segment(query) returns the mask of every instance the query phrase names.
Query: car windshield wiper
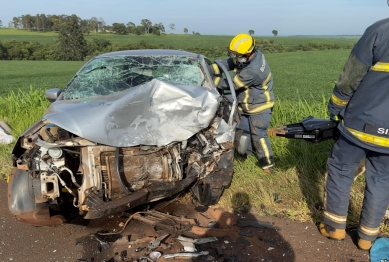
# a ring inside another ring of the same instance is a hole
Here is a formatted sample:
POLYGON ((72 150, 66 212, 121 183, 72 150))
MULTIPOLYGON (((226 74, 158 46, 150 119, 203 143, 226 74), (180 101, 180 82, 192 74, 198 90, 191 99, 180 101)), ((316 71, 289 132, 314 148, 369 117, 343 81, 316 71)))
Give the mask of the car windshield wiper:
POLYGON ((93 71, 98 70, 105 69, 108 67, 104 66, 98 66, 100 67, 96 67, 86 72, 85 74, 87 74, 93 71))

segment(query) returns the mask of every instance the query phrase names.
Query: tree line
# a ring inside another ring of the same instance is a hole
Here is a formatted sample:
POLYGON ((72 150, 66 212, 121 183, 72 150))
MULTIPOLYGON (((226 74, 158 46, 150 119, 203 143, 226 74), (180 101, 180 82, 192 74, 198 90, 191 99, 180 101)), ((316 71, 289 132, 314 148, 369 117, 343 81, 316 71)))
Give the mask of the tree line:
MULTIPOLYGON (((111 25, 106 24, 103 18, 99 18, 93 17, 89 19, 82 19, 74 14, 70 16, 66 15, 49 15, 41 14, 33 15, 28 14, 17 17, 13 17, 12 21, 9 22, 8 27, 18 29, 22 29, 30 31, 59 31, 62 24, 67 23, 75 17, 77 17, 77 22, 82 32, 86 34, 101 32, 109 32, 123 35, 126 34, 134 34, 138 35, 145 34, 150 34, 159 35, 167 32, 163 23, 153 23, 148 19, 141 19, 139 26, 132 22, 125 23, 114 23, 111 25)), ((175 26, 172 22, 169 27, 171 33, 175 32, 175 26)), ((188 33, 188 29, 184 27, 184 34, 188 33)), ((0 19, 0 27, 2 27, 2 22, 0 19)), ((193 32, 193 34, 200 34, 197 32, 193 32)))
MULTIPOLYGON (((38 42, 17 42, 19 41, 0 42, 0 60, 49 60, 72 61, 80 61, 85 60, 99 54, 114 51, 140 49, 174 49, 174 47, 161 45, 158 46, 142 41, 136 44, 129 43, 121 46, 114 45, 108 40, 99 38, 99 39, 94 38, 92 41, 85 41, 82 25, 78 16, 73 15, 65 17, 65 21, 58 26, 59 33, 57 42, 55 46, 45 45, 38 42)), ((257 46, 262 52, 266 53, 283 52, 316 50, 339 49, 340 45, 322 44, 311 44, 301 45, 294 47, 285 47, 281 45, 275 44, 273 40, 263 39, 257 42, 257 46)), ((213 48, 189 48, 185 51, 202 54, 208 57, 222 57, 227 55, 227 47, 223 48, 215 47, 213 48)), ((153 28, 152 24, 142 20, 145 24, 143 28, 144 32, 148 33, 152 32, 153 28)), ((174 24, 169 24, 170 30, 174 30, 174 24)), ((133 25, 127 25, 130 27, 137 27, 133 25)))

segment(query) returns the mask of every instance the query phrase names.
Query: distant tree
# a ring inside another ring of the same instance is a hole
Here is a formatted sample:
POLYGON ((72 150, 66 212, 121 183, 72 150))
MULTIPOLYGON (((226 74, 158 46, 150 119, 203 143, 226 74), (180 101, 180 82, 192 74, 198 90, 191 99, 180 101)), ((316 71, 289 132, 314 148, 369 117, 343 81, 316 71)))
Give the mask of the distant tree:
POLYGON ((141 21, 141 25, 144 27, 145 31, 145 33, 149 33, 150 31, 151 25, 152 27, 152 22, 150 20, 146 19, 142 19, 141 21))
POLYGON ((272 34, 275 36, 279 35, 278 34, 278 31, 276 30, 272 30, 272 34))
POLYGON ((99 32, 103 31, 104 25, 105 27, 105 22, 103 18, 99 18, 97 24, 98 22, 98 30, 99 32))
POLYGON ((165 29, 164 25, 160 22, 157 26, 160 31, 160 32, 165 33, 165 29))
POLYGON ((97 18, 95 17, 91 17, 93 18, 89 19, 89 30, 93 32, 94 30, 95 34, 97 34, 98 29, 99 25, 99 22, 97 18))
POLYGON ((140 35, 145 33, 144 28, 143 26, 133 26, 135 27, 131 27, 129 30, 129 33, 136 34, 136 35, 140 35))
POLYGON ((160 36, 161 34, 161 33, 158 27, 154 26, 153 25, 150 29, 150 32, 151 34, 160 36))
POLYGON ((2 27, 3 26, 2 21, 1 19, 0 21, 0 27, 2 27))
POLYGON ((89 32, 90 33, 92 29, 91 30, 90 20, 88 19, 82 19, 80 22, 80 26, 81 30, 84 34, 88 34, 89 36, 89 32))
POLYGON ((172 33, 175 29, 175 24, 171 23, 170 25, 169 23, 169 27, 171 30, 172 33))
POLYGON ((254 34, 254 30, 250 30, 248 31, 250 35, 253 35, 254 34))
POLYGON ((112 32, 113 30, 112 31, 112 26, 110 25, 103 25, 102 30, 105 32, 112 32))
POLYGON ((13 17, 12 23, 14 28, 19 28, 20 24, 20 18, 16 17, 13 17))
POLYGON ((124 24, 122 23, 113 23, 112 26, 112 31, 116 34, 125 35, 127 32, 127 30, 124 24))
POLYGON ((127 28, 133 27, 136 25, 132 22, 128 22, 126 25, 127 28))
POLYGON ((132 22, 128 22, 126 25, 127 34, 128 33, 132 33, 132 30, 135 26, 136 25, 132 22))
POLYGON ((79 20, 76 15, 72 15, 68 21, 62 24, 59 33, 58 40, 57 44, 55 48, 55 54, 56 58, 60 60, 71 61, 83 61, 87 54, 87 43, 84 38, 83 34, 79 25, 79 20))
POLYGON ((188 33, 188 29, 186 28, 184 28, 184 33, 187 34, 188 33))

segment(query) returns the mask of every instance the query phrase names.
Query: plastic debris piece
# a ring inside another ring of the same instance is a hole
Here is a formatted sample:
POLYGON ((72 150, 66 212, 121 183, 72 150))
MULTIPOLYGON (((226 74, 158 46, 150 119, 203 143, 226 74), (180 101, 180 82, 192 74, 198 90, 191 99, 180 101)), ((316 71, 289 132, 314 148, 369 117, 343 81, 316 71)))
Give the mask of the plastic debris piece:
POLYGON ((182 241, 187 242, 191 242, 195 244, 202 244, 216 241, 219 240, 215 237, 210 237, 195 239, 190 238, 181 236, 177 237, 177 240, 181 242, 182 241))
POLYGON ((170 235, 168 234, 167 234, 150 241, 147 247, 147 251, 150 252, 156 249, 160 245, 161 241, 162 241, 170 235))
POLYGON ((156 251, 154 251, 149 254, 150 259, 155 260, 157 260, 161 255, 161 253, 156 251))
POLYGON ((201 251, 203 252, 193 253, 183 253, 185 252, 180 253, 168 254, 164 255, 164 258, 168 258, 181 257, 197 257, 203 255, 207 255, 210 253, 207 251, 201 251))
POLYGON ((0 144, 8 144, 12 143, 13 139, 14 140, 13 136, 9 135, 5 132, 3 128, 0 127, 0 144))

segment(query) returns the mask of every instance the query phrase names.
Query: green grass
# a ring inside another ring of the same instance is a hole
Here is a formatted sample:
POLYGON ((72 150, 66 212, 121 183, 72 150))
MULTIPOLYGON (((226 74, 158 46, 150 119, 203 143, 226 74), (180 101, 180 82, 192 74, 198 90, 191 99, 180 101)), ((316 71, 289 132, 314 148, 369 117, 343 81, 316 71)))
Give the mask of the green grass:
POLYGON ((340 73, 350 53, 350 50, 327 50, 325 51, 318 51, 296 52, 266 54, 266 58, 271 68, 274 78, 274 92, 277 98, 285 100, 298 101, 300 98, 315 101, 321 98, 322 94, 329 96, 340 73))
MULTIPOLYGON (((218 206, 237 210, 243 206, 249 207, 251 211, 259 214, 272 215, 303 221, 319 221, 322 210, 325 165, 332 143, 329 141, 316 145, 301 140, 289 140, 271 137, 271 141, 276 161, 275 173, 271 175, 264 174, 258 166, 254 155, 244 159, 238 156, 236 158, 235 172, 232 184, 226 190, 218 206)), ((272 120, 270 126, 277 126, 289 123, 299 122, 304 118, 310 115, 322 118, 328 118, 327 103, 333 87, 351 50, 332 50, 330 51, 320 51, 268 54, 266 56, 274 75, 274 91, 277 99, 272 120)), ((75 72, 85 63, 83 62, 16 61, 0 61, 0 69, 2 73, 0 80, 0 120, 6 120, 13 130, 15 138, 19 135, 31 124, 40 118, 48 103, 44 98, 44 89, 65 86, 75 72)), ((351 198, 349 221, 352 226, 358 221, 361 201, 363 194, 364 181, 362 176, 354 183, 351 198)), ((0 174, 8 174, 10 167, 10 152, 13 145, 0 145, 0 174)), ((189 38, 193 36, 182 36, 189 38)))
POLYGON ((72 77, 85 62, 61 61, 18 61, 14 60, 10 61, 0 60, 0 70, 1 74, 0 83, 0 96, 7 95, 10 91, 27 90, 32 86, 36 89, 43 89, 45 90, 56 87, 61 88, 65 87, 68 82, 72 77))
MULTIPOLYGON (((172 49, 203 48, 210 48, 214 47, 227 48, 233 36, 215 36, 209 35, 177 34, 167 34, 159 36, 151 35, 120 35, 108 33, 101 33, 95 34, 92 33, 84 35, 85 39, 91 41, 95 38, 101 38, 106 39, 119 46, 129 43, 137 43, 143 40, 147 42, 158 46, 161 45, 170 47, 172 49)), ((257 41, 266 39, 275 41, 273 43, 289 47, 293 47, 302 44, 314 43, 321 44, 338 44, 341 48, 345 48, 351 44, 355 44, 360 37, 351 37, 300 37, 294 36, 290 37, 258 36, 254 36, 257 41)), ((0 41, 2 42, 15 40, 17 41, 38 42, 46 44, 53 45, 56 43, 58 34, 54 32, 31 32, 23 30, 11 29, 0 29, 0 41)))
MULTIPOLYGON (((274 91, 277 99, 290 100, 297 100, 300 98, 317 100, 322 94, 329 95, 348 57, 350 50, 330 50, 326 51, 316 51, 265 54, 274 75, 274 91)), ((55 87, 63 88, 71 78, 85 62, 45 61, 10 61, 0 60, 0 72, 2 72, 0 83, 0 96, 7 94, 11 90, 28 90, 31 85, 37 89, 47 89, 55 87)))

